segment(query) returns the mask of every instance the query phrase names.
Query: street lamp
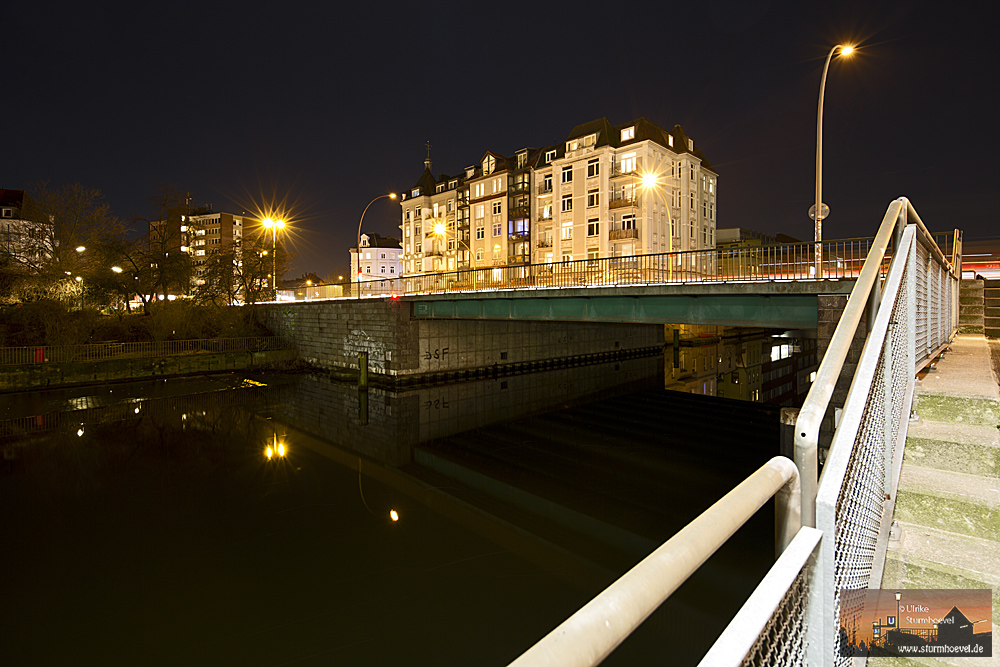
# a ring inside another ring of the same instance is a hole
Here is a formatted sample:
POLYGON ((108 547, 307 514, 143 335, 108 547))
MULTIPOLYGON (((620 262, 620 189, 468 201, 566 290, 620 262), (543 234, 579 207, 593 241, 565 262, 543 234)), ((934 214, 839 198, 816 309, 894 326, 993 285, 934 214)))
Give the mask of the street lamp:
POLYGON ((265 218, 262 222, 265 228, 269 228, 272 233, 272 262, 271 285, 274 292, 274 299, 277 300, 276 259, 276 233, 278 229, 283 229, 285 225, 284 220, 274 220, 270 218, 265 218))
MULTIPOLYGON (((433 234, 438 237, 444 242, 445 246, 441 255, 446 257, 448 252, 446 235, 447 231, 447 224, 440 219, 432 226, 433 234)), ((456 243, 463 245, 470 254, 471 259, 471 248, 463 241, 458 236, 458 230, 456 229, 455 239, 456 243)))
POLYGON ((368 209, 375 201, 384 198, 396 199, 397 195, 396 193, 387 193, 376 197, 370 201, 363 211, 359 223, 357 233, 357 244, 356 248, 357 252, 358 270, 358 297, 360 300, 361 292, 361 264, 360 243, 361 229, 364 217, 368 209))
POLYGON ((854 46, 839 44, 831 48, 824 65, 820 87, 817 118, 816 169, 815 186, 815 202, 809 213, 810 217, 814 219, 815 225, 815 249, 816 279, 822 279, 823 272, 822 263, 822 221, 829 213, 829 209, 822 202, 822 132, 823 108, 826 78, 830 62, 835 52, 839 49, 842 56, 850 56, 854 50, 854 46))

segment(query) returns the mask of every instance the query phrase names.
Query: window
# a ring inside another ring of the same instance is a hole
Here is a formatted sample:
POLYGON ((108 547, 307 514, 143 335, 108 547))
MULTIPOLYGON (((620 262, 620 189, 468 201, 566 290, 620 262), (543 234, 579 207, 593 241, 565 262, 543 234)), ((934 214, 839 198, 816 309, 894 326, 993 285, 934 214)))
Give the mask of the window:
POLYGON ((478 261, 482 261, 483 259, 483 252, 484 254, 483 248, 477 248, 476 251, 476 260, 478 261))
POLYGON ((492 193, 500 193, 503 189, 503 178, 496 178, 492 180, 492 193))
POLYGON ((502 222, 494 222, 492 228, 492 234, 495 238, 502 234, 502 222))
POLYGON ((573 232, 572 223, 565 223, 561 229, 561 239, 565 240, 569 240, 573 238, 573 232))
POLYGON ((563 252, 562 255, 562 261, 564 262, 568 262, 572 261, 572 253, 568 252, 563 252))
POLYGON ((484 239, 485 235, 485 229, 483 226, 480 226, 476 227, 476 239, 479 240, 484 239))
POLYGON ((422 250, 422 245, 420 241, 417 241, 415 245, 415 253, 420 253, 422 250))
POLYGON ((635 229, 635 214, 624 214, 622 217, 622 229, 635 229))
POLYGON ((599 230, 600 224, 597 218, 588 220, 587 233, 588 236, 599 236, 599 230))
POLYGON ((455 211, 455 200, 453 199, 449 199, 447 203, 447 209, 450 213, 451 212, 455 211))
POLYGON ((708 189, 710 193, 714 193, 714 179, 709 179, 709 187, 708 189))
POLYGON ((572 195, 570 194, 563 194, 561 202, 561 210, 564 212, 572 211, 573 206, 572 195))
POLYGON ((567 183, 572 182, 573 179, 572 166, 564 166, 562 170, 561 183, 567 183))
POLYGON ((416 197, 420 195, 420 188, 414 188, 411 193, 411 197, 416 197))
POLYGON ((475 211, 475 217, 478 221, 485 217, 485 204, 477 204, 475 211))
POLYGON ((543 192, 551 192, 553 188, 552 181, 552 174, 546 174, 543 178, 542 188, 543 192))
POLYGON ((635 171, 637 166, 636 153, 629 153, 622 156, 621 165, 621 169, 623 173, 629 173, 635 171))
POLYGON ((445 187, 445 183, 441 183, 436 185, 436 193, 440 193, 444 191, 445 187))
POLYGON ((546 151, 544 161, 546 164, 550 163, 554 160, 556 156, 556 150, 546 151))
POLYGON ((497 201, 492 202, 492 215, 500 215, 502 212, 502 205, 501 201, 497 200, 497 201))
POLYGON ((593 189, 588 191, 587 200, 587 207, 595 207, 599 206, 599 190, 593 189))
POLYGON ((626 141, 634 139, 635 133, 635 126, 631 126, 621 130, 621 141, 626 141))
POLYGON ((599 250, 596 249, 592 249, 587 251, 587 260, 595 260, 599 259, 599 250))
POLYGON ((495 169, 496 163, 495 156, 490 155, 483 159, 482 165, 483 173, 488 174, 492 173, 495 169))
POLYGON ((546 220, 552 218, 552 203, 550 202, 543 205, 543 207, 541 219, 546 220))
POLYGON ((587 177, 591 178, 599 176, 600 170, 599 159, 593 159, 588 161, 587 168, 587 177))
POLYGON ((690 180, 696 180, 695 171, 695 167, 694 163, 690 163, 689 166, 690 180))
POLYGON ((690 209, 692 210, 696 210, 696 200, 695 193, 691 191, 690 196, 690 209))
POLYGON ((501 258, 501 247, 498 243, 493 246, 493 251, 492 256, 495 261, 501 258))
POLYGON ((439 205, 439 203, 434 203, 432 207, 433 211, 433 217, 437 218, 440 214, 439 205))
POLYGON ((483 197, 485 194, 485 182, 481 182, 474 185, 474 197, 479 198, 483 197))
POLYGON ((448 188, 450 189, 454 189, 457 185, 457 180, 450 180, 448 184, 448 188))
POLYGON ((527 152, 522 152, 517 155, 517 169, 522 169, 526 166, 527 162, 527 152))
POLYGON ((667 136, 668 146, 672 148, 674 147, 674 138, 671 134, 667 136))
POLYGON ((422 214, 421 208, 422 207, 418 206, 415 209, 415 216, 418 220, 420 219, 422 214))

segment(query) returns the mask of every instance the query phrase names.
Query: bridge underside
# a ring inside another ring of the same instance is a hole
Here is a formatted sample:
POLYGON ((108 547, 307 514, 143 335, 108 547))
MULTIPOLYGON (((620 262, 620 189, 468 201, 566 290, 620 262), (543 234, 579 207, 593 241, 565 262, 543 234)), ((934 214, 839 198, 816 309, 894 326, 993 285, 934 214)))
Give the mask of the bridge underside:
POLYGON ((598 289, 510 291, 506 292, 443 294, 413 297, 413 317, 418 319, 525 320, 642 323, 673 323, 771 327, 776 328, 813 328, 817 326, 817 294, 848 293, 854 281, 821 281, 810 283, 779 283, 767 285, 711 285, 598 289))

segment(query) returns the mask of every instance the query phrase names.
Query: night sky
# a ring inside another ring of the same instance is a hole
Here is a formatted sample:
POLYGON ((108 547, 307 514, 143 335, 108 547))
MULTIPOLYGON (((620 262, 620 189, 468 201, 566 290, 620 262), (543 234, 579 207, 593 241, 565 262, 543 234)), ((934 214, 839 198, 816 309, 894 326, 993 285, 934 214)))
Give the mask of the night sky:
MULTIPOLYGON (((23 2, 5 8, 3 21, 4 127, 0 187, 22 189, 44 180, 53 185, 76 182, 101 190, 117 217, 154 215, 148 200, 159 184, 174 184, 217 211, 241 213, 283 204, 295 229, 293 251, 297 254, 287 278, 314 271, 322 277, 347 264, 361 211, 378 194, 410 188, 421 173, 429 140, 435 173, 456 174, 490 150, 506 154, 563 141, 575 125, 604 116, 617 125, 643 116, 668 129, 679 123, 719 173, 718 227, 737 226, 811 240, 816 108, 822 64, 831 46, 844 42, 861 46, 852 59, 832 62, 827 82, 824 133, 824 200, 832 209, 823 231, 828 239, 873 235, 890 200, 907 195, 932 231, 962 228, 968 238, 998 235, 995 210, 987 205, 997 136, 993 33, 998 25, 967 3, 859 2, 778 2, 737 0, 720 2, 540 3, 257 3, 172 2, 168 4, 23 2)), ((364 230, 398 237, 399 205, 387 199, 373 205, 365 218, 364 230)))

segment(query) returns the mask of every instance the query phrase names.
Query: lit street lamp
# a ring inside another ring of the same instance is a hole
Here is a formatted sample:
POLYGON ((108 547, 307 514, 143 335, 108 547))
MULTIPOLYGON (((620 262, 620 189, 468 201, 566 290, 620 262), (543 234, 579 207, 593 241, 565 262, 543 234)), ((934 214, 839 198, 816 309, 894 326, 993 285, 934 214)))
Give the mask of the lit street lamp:
POLYGON ((848 45, 839 44, 831 48, 825 62, 822 75, 819 95, 817 119, 816 168, 815 189, 815 202, 809 213, 810 217, 815 221, 815 249, 816 279, 821 279, 823 275, 822 258, 822 220, 829 215, 829 208, 822 203, 822 134, 823 108, 826 78, 830 62, 835 52, 839 49, 842 56, 850 56, 855 47, 848 45))
POLYGON ((270 218, 265 218, 262 222, 265 228, 269 228, 272 233, 272 249, 271 253, 272 259, 271 285, 274 293, 273 299, 277 300, 277 287, 276 264, 276 234, 278 229, 283 229, 285 225, 284 220, 273 220, 270 218))
POLYGON ((361 292, 361 276, 362 278, 361 264, 360 243, 361 229, 365 215, 368 209, 372 204, 380 199, 385 198, 396 199, 397 195, 396 193, 388 193, 376 197, 370 201, 363 211, 359 223, 357 233, 357 244, 356 248, 357 252, 358 272, 358 297, 360 300, 361 292))

